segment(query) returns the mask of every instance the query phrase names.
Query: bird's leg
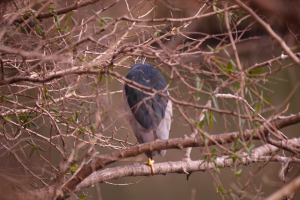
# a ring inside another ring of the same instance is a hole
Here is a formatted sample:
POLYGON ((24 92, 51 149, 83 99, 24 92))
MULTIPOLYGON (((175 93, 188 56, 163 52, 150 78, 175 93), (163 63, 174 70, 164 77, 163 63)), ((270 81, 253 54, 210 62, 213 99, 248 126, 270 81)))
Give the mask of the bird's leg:
POLYGON ((153 169, 154 160, 153 160, 150 158, 148 158, 148 160, 145 164, 150 166, 151 168, 151 173, 154 174, 155 174, 154 167, 153 169))

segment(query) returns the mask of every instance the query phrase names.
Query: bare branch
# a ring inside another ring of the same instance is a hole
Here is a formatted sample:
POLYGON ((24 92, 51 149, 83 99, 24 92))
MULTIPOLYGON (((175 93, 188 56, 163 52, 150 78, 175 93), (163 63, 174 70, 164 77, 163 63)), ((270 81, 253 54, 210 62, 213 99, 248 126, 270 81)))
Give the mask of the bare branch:
POLYGON ((239 0, 232 0, 237 4, 252 16, 257 22, 261 24, 272 37, 280 44, 282 48, 295 63, 300 66, 300 61, 297 57, 291 50, 287 45, 282 38, 277 35, 273 30, 270 25, 265 22, 250 8, 242 2, 239 0))

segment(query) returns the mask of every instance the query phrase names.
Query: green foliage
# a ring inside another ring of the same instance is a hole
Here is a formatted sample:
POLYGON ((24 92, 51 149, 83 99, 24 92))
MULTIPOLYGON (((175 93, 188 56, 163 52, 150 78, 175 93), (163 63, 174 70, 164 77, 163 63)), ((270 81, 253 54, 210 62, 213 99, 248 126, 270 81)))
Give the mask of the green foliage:
POLYGON ((87 199, 92 197, 93 196, 89 196, 84 194, 80 196, 79 199, 82 200, 87 199))
POLYGON ((154 34, 156 37, 160 37, 160 34, 161 30, 156 30, 155 32, 154 30, 154 34))
POLYGON ((7 95, 3 93, 0 91, 0 102, 3 103, 4 99, 8 100, 12 100, 12 97, 9 95, 7 95))
POLYGON ((33 120, 36 116, 25 113, 21 113, 21 116, 19 116, 19 122, 22 122, 24 129, 29 128, 30 130, 30 124, 34 125, 36 127, 38 126, 33 122, 32 118, 33 120))
POLYGON ((100 19, 100 25, 99 23, 100 28, 102 28, 104 23, 106 25, 109 23, 107 22, 113 20, 113 18, 109 17, 102 17, 102 18, 93 10, 92 9, 93 14, 99 19, 100 19))
POLYGON ((40 159, 41 158, 40 151, 44 152, 48 152, 46 150, 37 145, 32 143, 27 140, 24 141, 30 145, 32 149, 30 153, 29 158, 31 158, 31 156, 32 156, 35 151, 40 159))
POLYGON ((71 173, 72 175, 78 170, 79 166, 77 164, 73 164, 75 165, 72 165, 70 169, 71 169, 71 173))
POLYGON ((25 158, 26 158, 26 156, 25 152, 24 152, 22 147, 20 145, 20 149, 19 147, 21 153, 22 153, 25 158))
POLYGON ((222 197, 224 196, 225 198, 229 200, 229 198, 225 189, 225 186, 224 185, 220 185, 218 186, 214 181, 214 185, 216 189, 218 194, 222 197))
POLYGON ((254 70, 250 70, 248 73, 251 75, 256 75, 260 74, 264 72, 264 69, 262 68, 261 68, 254 70))
POLYGON ((255 105, 255 117, 257 117, 257 116, 260 112, 261 107, 261 103, 259 102, 258 101, 255 105))

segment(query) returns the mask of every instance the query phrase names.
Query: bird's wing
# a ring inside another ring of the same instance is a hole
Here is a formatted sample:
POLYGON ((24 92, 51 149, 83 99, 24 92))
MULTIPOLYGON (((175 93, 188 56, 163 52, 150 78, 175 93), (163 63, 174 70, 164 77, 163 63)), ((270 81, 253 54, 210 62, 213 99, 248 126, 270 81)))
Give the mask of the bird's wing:
MULTIPOLYGON (((154 131, 153 126, 149 129, 144 128, 136 119, 132 112, 132 111, 128 103, 125 91, 125 85, 123 88, 123 100, 126 120, 129 121, 130 125, 135 136, 138 140, 140 144, 155 141, 156 139, 165 140, 169 138, 169 134, 171 127, 171 118, 173 114, 172 109, 172 103, 169 99, 168 101, 166 109, 165 116, 161 121, 158 127, 154 131)), ((166 151, 167 150, 163 150, 159 151, 147 152, 146 155, 151 158, 158 155, 159 153, 163 156, 165 155, 166 151)))
POLYGON ((159 125, 156 130, 156 134, 158 139, 163 140, 169 139, 169 134, 171 127, 171 118, 173 114, 172 111, 172 102, 169 100, 167 104, 165 115, 165 116, 161 121, 159 125))
MULTIPOLYGON (((169 99, 167 105, 166 109, 165 116, 161 121, 158 127, 155 132, 156 132, 156 134, 157 138, 161 140, 165 140, 169 139, 169 134, 171 127, 171 118, 173 114, 172 109, 172 103, 169 99)), ((164 156, 166 152, 166 150, 161 150, 160 152, 161 156, 164 156)))
POLYGON ((154 135, 153 129, 147 129, 140 125, 140 123, 138 122, 133 114, 131 109, 128 103, 127 98, 125 92, 125 85, 123 88, 123 100, 125 111, 125 116, 126 120, 130 123, 132 129, 135 136, 138 140, 140 144, 153 141, 157 139, 157 137, 155 133, 154 135))

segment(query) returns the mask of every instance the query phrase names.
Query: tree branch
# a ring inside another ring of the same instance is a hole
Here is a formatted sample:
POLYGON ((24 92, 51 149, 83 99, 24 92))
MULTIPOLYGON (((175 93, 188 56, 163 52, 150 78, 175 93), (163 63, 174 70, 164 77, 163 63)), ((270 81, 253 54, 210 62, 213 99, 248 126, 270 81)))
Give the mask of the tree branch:
MULTIPOLYGON (((268 162, 295 163, 300 164, 300 159, 293 157, 284 157, 276 155, 274 156, 265 156, 265 154, 271 153, 278 150, 278 148, 268 144, 257 148, 253 150, 251 156, 245 153, 244 152, 240 159, 235 159, 235 161, 228 156, 224 156, 217 158, 212 162, 210 162, 203 160, 198 160, 194 161, 190 160, 182 161, 159 163, 154 164, 155 171, 155 175, 164 175, 172 173, 189 174, 199 171, 205 171, 213 169, 216 169, 216 167, 231 167, 234 165, 248 165, 251 163, 264 162, 268 162)), ((84 188, 90 187, 92 185, 96 183, 102 183, 109 180, 118 179, 122 177, 143 176, 152 176, 149 166, 143 164, 135 163, 129 165, 116 167, 112 168, 108 168, 101 171, 94 172, 86 178, 78 185, 76 187, 73 192, 76 192, 84 188)), ((51 199, 55 196, 54 192, 55 190, 55 186, 51 186, 51 187, 24 193, 19 193, 16 195, 25 199, 51 199)), ((296 138, 289 141, 300 143, 300 139, 296 138)))
POLYGON ((287 45, 282 38, 277 35, 272 29, 270 25, 265 22, 250 8, 242 2, 239 0, 232 0, 237 4, 253 17, 258 23, 262 25, 271 36, 280 44, 282 48, 296 64, 300 66, 300 61, 297 57, 291 50, 287 45))
POLYGON ((300 176, 299 176, 286 185, 281 188, 265 199, 266 200, 279 200, 284 199, 291 196, 296 190, 299 190, 300 186, 300 176))
MULTIPOLYGON (((58 200, 67 198, 80 182, 95 171, 100 169, 123 158, 133 157, 146 152, 151 151, 166 149, 177 148, 181 149, 187 147, 203 147, 207 145, 223 144, 235 141, 237 137, 241 136, 239 132, 235 132, 231 133, 227 133, 218 135, 211 135, 211 139, 207 138, 205 140, 201 137, 189 138, 178 138, 166 140, 158 140, 148 143, 142 144, 127 148, 123 150, 113 152, 109 154, 99 156, 96 158, 89 164, 85 166, 81 169, 76 172, 63 186, 57 197, 58 200)), ((298 123, 300 122, 300 112, 298 114, 291 116, 273 123, 271 127, 260 126, 257 131, 253 134, 253 130, 245 130, 243 135, 244 141, 248 140, 253 137, 253 139, 259 139, 269 133, 269 130, 275 127, 279 130, 280 129, 287 126, 298 123)))
MULTIPOLYGON (((42 19, 46 18, 53 17, 53 13, 57 15, 58 15, 70 12, 71 11, 88 5, 90 4, 94 4, 100 0, 87 0, 80 3, 76 2, 70 6, 63 8, 55 10, 54 10, 51 12, 47 12, 38 14, 36 17, 38 19, 42 19)), ((102 9, 102 11, 104 11, 110 8, 115 5, 115 4, 119 2, 119 0, 116 0, 114 3, 102 9)), ((19 23, 23 22, 23 20, 22 18, 18 18, 14 21, 19 23)))

